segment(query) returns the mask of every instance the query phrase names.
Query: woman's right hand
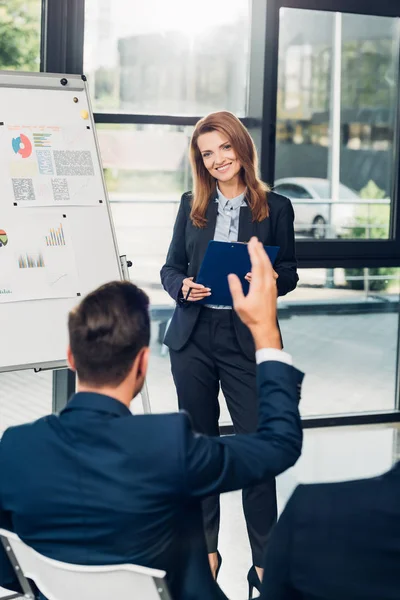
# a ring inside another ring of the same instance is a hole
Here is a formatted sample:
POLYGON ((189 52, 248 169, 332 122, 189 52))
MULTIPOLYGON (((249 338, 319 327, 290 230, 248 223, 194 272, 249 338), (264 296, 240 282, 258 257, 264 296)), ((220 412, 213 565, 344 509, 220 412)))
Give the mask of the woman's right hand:
POLYGON ((211 289, 204 286, 200 284, 193 282, 193 277, 188 277, 183 280, 182 291, 183 299, 189 301, 194 302, 202 299, 206 297, 211 295, 211 289), (186 297, 190 289, 190 294, 188 298, 186 297))

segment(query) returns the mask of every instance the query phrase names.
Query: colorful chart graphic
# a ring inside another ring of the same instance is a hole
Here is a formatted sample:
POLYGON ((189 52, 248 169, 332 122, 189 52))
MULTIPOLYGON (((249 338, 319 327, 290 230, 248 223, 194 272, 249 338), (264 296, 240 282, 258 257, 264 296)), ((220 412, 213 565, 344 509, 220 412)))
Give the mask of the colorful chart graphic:
POLYGON ((49 246, 65 246, 65 239, 62 224, 60 224, 59 228, 56 229, 52 228, 50 230, 50 235, 46 236, 46 245, 49 246))
POLYGON ((4 230, 0 229, 0 248, 7 245, 8 241, 8 237, 6 232, 4 230))
POLYGON ((33 133, 33 136, 34 146, 40 148, 47 148, 51 147, 51 143, 50 139, 52 134, 50 133, 46 133, 42 132, 44 133, 33 133))
POLYGON ((40 252, 39 254, 33 255, 27 254, 18 256, 18 261, 19 267, 20 269, 31 268, 38 268, 45 267, 43 256, 40 252))
POLYGON ((20 154, 22 158, 27 158, 31 155, 32 151, 32 146, 31 142, 28 137, 21 133, 19 137, 12 139, 12 148, 16 154, 20 154))

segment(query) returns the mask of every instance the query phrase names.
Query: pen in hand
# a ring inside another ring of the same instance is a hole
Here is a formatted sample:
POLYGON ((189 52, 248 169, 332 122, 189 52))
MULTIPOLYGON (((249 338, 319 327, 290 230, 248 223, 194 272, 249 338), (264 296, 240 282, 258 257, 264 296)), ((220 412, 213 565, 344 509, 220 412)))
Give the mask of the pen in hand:
MULTIPOLYGON (((187 301, 190 295, 191 291, 194 288, 190 287, 189 288, 186 295, 185 300, 186 301, 187 301)), ((194 278, 193 281, 194 283, 194 278)))
POLYGON ((194 282, 194 277, 190 277, 184 279, 182 283, 182 294, 184 301, 189 301, 191 302, 200 300, 206 297, 211 295, 211 289, 207 288, 203 285, 194 282))

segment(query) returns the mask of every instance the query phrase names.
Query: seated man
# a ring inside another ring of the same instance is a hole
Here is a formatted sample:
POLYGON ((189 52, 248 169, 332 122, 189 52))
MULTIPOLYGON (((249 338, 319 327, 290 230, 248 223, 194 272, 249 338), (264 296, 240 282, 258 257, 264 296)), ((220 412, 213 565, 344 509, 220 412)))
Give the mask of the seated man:
MULTIPOLYGON (((207 600, 226 598, 211 575, 203 528, 201 501, 206 496, 243 488, 277 475, 295 463, 301 453, 302 433, 298 405, 302 374, 287 363, 291 359, 280 350, 280 338, 276 318, 276 285, 271 265, 261 244, 254 237, 249 245, 253 277, 249 293, 245 298, 238 277, 229 276, 235 308, 254 336, 258 361, 259 425, 257 433, 220 438, 211 438, 193 433, 188 416, 183 413, 133 416, 129 409, 131 400, 140 392, 145 379, 149 355, 149 324, 148 299, 143 292, 128 282, 116 282, 105 285, 87 296, 69 315, 69 363, 78 374, 78 390, 60 415, 50 415, 33 423, 7 429, 0 443, 0 526, 14 530, 25 542, 42 554, 61 561, 83 564, 133 563, 166 570, 172 597, 176 600, 207 600)), ((11 588, 16 585, 10 564, 3 553, 0 557, 0 585, 11 588)))
POLYGON ((301 485, 295 490, 274 530, 267 552, 261 598, 268 600, 393 600, 400 598, 400 462, 385 475, 369 479, 325 484, 301 485))

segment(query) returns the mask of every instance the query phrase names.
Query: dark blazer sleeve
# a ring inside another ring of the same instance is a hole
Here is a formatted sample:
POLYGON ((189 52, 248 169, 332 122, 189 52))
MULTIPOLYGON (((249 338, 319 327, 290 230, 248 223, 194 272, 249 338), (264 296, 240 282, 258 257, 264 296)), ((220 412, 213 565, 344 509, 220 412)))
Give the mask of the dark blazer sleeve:
MULTIPOLYGON (((0 542, 0 586, 16 592, 23 593, 13 568, 5 552, 3 545, 0 542)), ((3 487, 5 472, 3 463, 4 441, 0 442, 0 527, 9 531, 13 531, 11 516, 8 511, 5 510, 3 504, 3 487)), ((3 441, 7 434, 6 431, 3 436, 3 441)))
POLYGON ((295 289, 298 281, 297 268, 297 263, 295 251, 294 218, 294 211, 290 200, 283 196, 279 196, 279 203, 273 226, 274 238, 274 242, 280 249, 274 267, 279 276, 277 282, 278 295, 283 296, 295 289))
POLYGON ((186 250, 186 243, 185 236, 187 220, 190 213, 190 205, 191 193, 185 193, 182 196, 173 231, 172 240, 169 247, 165 264, 162 268, 160 274, 163 287, 177 303, 181 297, 182 282, 187 277, 188 261, 186 250))
POLYGON ((299 486, 289 500, 277 524, 274 528, 270 541, 267 546, 266 556, 264 566, 264 574, 260 599, 264 600, 300 600, 303 596, 292 586, 291 577, 292 539, 295 525, 294 517, 298 501, 302 486, 299 486))
POLYGON ((293 367, 281 362, 267 361, 257 366, 257 376, 258 396, 260 401, 259 412, 259 425, 256 433, 215 438, 193 433, 188 417, 184 422, 185 429, 184 434, 185 477, 187 494, 192 497, 202 497, 234 490, 245 488, 277 475, 287 469, 295 463, 300 455, 302 444, 302 431, 298 407, 303 374, 293 367))

